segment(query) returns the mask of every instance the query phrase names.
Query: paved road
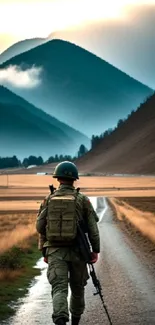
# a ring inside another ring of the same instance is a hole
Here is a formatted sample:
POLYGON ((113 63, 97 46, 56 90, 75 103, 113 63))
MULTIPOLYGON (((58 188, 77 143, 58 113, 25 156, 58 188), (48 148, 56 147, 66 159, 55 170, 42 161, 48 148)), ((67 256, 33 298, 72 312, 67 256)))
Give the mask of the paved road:
MULTIPOLYGON (((146 250, 144 254, 142 244, 137 245, 130 236, 125 233, 112 215, 112 212, 104 198, 91 198, 92 202, 100 217, 99 225, 101 237, 101 252, 96 268, 98 276, 104 289, 103 292, 106 304, 110 313, 113 325, 155 325, 155 265, 152 259, 147 257, 146 250)), ((40 261, 40 266, 43 267, 41 276, 37 277, 29 291, 27 297, 20 301, 21 305, 17 309, 16 315, 9 321, 1 323, 7 325, 47 325, 52 324, 51 319, 52 308, 49 285, 46 279, 46 269, 42 261, 40 261)), ((89 279, 86 291, 86 310, 80 325, 90 324, 94 325, 109 324, 105 313, 103 309, 98 296, 93 296, 94 289, 89 279)))

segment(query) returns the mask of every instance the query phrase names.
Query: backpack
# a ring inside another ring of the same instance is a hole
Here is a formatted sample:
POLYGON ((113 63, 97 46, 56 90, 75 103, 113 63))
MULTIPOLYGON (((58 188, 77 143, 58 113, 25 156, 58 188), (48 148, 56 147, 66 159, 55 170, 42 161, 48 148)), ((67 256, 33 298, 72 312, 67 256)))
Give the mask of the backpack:
POLYGON ((57 191, 52 195, 50 195, 48 202, 47 218, 46 233, 46 237, 49 242, 67 242, 67 243, 71 242, 76 238, 77 232, 77 222, 76 205, 76 201, 78 193, 77 189, 74 192, 64 193, 57 191))

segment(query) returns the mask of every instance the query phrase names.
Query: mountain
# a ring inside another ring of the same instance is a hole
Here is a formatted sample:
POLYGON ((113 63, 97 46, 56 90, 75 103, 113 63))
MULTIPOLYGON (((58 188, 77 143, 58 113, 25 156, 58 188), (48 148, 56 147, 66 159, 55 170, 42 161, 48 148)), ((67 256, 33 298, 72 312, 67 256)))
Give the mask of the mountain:
POLYGON ((7 88, 0 86, 0 156, 9 156, 16 155, 21 158, 31 155, 40 155, 44 158, 57 154, 68 154, 75 155, 82 142, 89 148, 90 140, 86 136, 77 131, 42 111, 8 90, 7 88))
POLYGON ((104 19, 101 21, 96 21, 85 24, 79 28, 79 26, 66 30, 66 29, 52 33, 50 37, 60 39, 74 43, 97 55, 141 82, 154 89, 155 89, 155 76, 154 78, 155 64, 154 56, 155 50, 155 5, 153 4, 141 4, 136 5, 136 0, 134 5, 127 8, 127 19, 104 19))
POLYGON ((37 87, 29 88, 16 88, 9 84, 9 88, 36 106, 41 108, 46 112, 90 136, 93 134, 99 134, 109 127, 113 127, 117 123, 118 119, 126 116, 129 112, 137 107, 147 96, 151 95, 153 91, 146 86, 135 80, 113 66, 89 52, 73 44, 64 41, 56 40, 52 40, 29 51, 15 57, 1 65, 0 69, 6 68, 10 65, 15 65, 19 67, 23 70, 27 70, 34 66, 43 68, 40 76, 41 82, 37 87))
POLYGON ((132 113, 127 120, 122 123, 118 128, 105 138, 101 139, 99 144, 93 149, 88 152, 88 153, 76 162, 81 171, 93 172, 112 173, 138 173, 147 174, 151 173, 155 174, 155 103, 155 94, 139 107, 137 111, 132 113))
POLYGON ((25 52, 44 43, 49 40, 45 39, 47 38, 34 38, 32 39, 28 39, 20 41, 14 44, 8 48, 3 52, 0 55, 0 64, 10 59, 15 56, 25 52))

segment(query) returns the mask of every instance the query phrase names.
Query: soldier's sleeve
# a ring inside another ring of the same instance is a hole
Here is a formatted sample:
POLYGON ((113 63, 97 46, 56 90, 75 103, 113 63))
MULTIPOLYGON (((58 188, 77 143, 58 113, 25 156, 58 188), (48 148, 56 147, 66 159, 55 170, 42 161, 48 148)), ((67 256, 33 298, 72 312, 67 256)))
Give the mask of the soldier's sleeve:
POLYGON ((85 196, 84 199, 83 203, 84 205, 84 212, 87 224, 88 230, 88 235, 92 248, 93 252, 99 253, 100 251, 100 241, 99 230, 97 224, 97 223, 99 220, 99 219, 89 199, 85 196))
POLYGON ((46 219, 47 213, 48 201, 48 197, 46 197, 42 203, 41 203, 39 211, 37 216, 36 225, 36 229, 38 233, 45 236, 46 232, 46 223, 47 223, 46 219))

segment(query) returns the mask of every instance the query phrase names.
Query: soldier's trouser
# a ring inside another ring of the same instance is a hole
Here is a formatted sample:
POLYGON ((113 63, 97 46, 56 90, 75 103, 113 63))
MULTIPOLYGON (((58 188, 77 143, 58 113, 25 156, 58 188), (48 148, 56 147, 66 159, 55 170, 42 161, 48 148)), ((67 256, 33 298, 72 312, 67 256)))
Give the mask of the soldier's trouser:
POLYGON ((80 316, 83 312, 85 307, 84 292, 84 287, 87 283, 87 279, 89 278, 87 268, 85 262, 79 260, 71 261, 71 257, 67 250, 60 249, 48 255, 48 268, 47 275, 49 283, 52 285, 52 289, 53 311, 52 318, 55 323, 59 318, 64 317, 66 321, 69 321, 68 302, 67 298, 68 294, 68 283, 70 283, 71 292, 70 305, 70 312, 75 316, 80 316))

